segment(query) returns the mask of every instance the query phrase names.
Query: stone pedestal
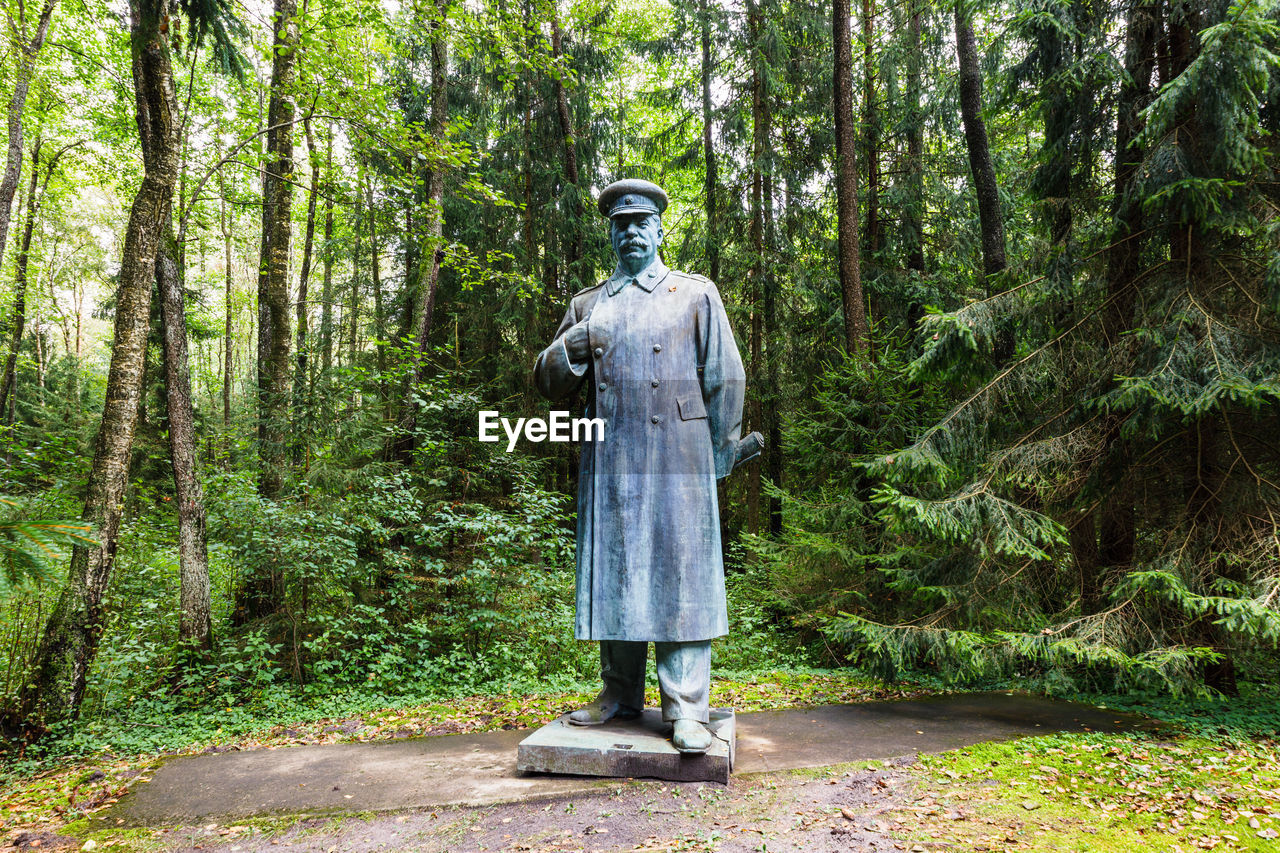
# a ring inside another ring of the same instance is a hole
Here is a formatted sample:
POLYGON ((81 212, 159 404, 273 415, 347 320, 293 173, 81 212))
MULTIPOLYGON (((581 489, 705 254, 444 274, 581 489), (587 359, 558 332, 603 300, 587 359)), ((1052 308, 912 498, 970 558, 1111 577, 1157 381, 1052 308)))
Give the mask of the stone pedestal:
POLYGON ((517 765, 518 771, 613 777, 647 777, 678 781, 709 781, 727 784, 733 766, 735 750, 735 715, 731 709, 712 709, 708 729, 713 734, 712 746, 702 755, 681 754, 670 742, 671 725, 662 721, 660 711, 647 708, 641 718, 586 727, 570 725, 566 715, 541 727, 518 745, 517 765))

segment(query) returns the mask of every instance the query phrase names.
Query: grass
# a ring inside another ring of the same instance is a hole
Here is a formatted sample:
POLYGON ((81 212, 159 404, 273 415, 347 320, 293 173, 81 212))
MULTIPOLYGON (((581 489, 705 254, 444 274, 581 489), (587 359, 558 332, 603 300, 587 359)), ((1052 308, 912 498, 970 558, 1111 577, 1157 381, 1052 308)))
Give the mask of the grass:
POLYGON ((1185 851, 1202 849, 1266 851, 1276 850, 1280 833, 1280 749, 1274 741, 1237 742, 1230 745, 1196 736, 1124 735, 1090 733, 1037 737, 1012 742, 983 744, 968 749, 921 757, 919 790, 928 791, 898 813, 901 821, 911 816, 920 828, 912 837, 942 840, 973 850, 1185 851))
POLYGON ((1142 734, 1058 734, 1000 743, 989 743, 937 755, 924 755, 912 772, 918 774, 920 796, 898 815, 920 827, 911 838, 947 841, 972 850, 1143 851, 1245 850, 1270 851, 1280 848, 1280 685, 1245 683, 1238 697, 1076 696, 1101 706, 1146 714, 1166 724, 1162 731, 1142 734))

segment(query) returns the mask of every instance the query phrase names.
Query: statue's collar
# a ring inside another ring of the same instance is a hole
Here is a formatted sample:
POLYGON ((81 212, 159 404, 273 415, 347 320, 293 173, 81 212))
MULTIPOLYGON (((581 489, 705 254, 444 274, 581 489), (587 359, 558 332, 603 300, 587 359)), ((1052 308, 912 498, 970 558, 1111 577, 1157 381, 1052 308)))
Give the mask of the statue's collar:
POLYGON ((646 292, 650 292, 663 281, 669 272, 669 269, 660 258, 655 258, 648 267, 636 276, 632 276, 619 265, 615 268, 614 274, 606 281, 606 287, 610 296, 616 295, 622 288, 633 281, 646 292))

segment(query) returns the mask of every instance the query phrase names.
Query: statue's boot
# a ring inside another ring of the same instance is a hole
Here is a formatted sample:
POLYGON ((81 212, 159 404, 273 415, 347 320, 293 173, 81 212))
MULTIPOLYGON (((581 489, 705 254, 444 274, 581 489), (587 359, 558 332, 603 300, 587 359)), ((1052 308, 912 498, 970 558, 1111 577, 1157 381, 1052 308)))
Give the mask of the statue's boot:
POLYGON ((624 720, 635 719, 641 715, 641 711, 624 705, 617 701, 607 698, 603 694, 594 701, 583 708, 574 711, 569 714, 568 720, 572 725, 586 726, 599 725, 614 719, 624 720))
POLYGON ((705 753, 712 743, 712 735, 701 722, 691 719, 676 719, 673 725, 672 743, 679 752, 689 754, 700 754, 705 753))

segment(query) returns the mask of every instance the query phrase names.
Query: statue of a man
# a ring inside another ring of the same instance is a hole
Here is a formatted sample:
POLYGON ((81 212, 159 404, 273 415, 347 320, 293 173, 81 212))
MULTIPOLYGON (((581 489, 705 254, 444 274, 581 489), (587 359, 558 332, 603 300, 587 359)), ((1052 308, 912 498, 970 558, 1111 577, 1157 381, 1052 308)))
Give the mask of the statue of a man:
POLYGON ((657 255, 663 239, 661 216, 669 200, 661 187, 643 180, 622 180, 609 185, 599 196, 599 211, 609 218, 617 266, 611 277, 574 295, 552 342, 539 356, 534 373, 540 393, 554 400, 587 385, 587 415, 605 420, 604 439, 582 446, 577 512, 576 638, 600 641, 603 688, 595 702, 570 714, 570 722, 583 726, 636 717, 643 709, 647 644, 654 641, 663 720, 673 723, 672 744, 683 753, 704 753, 712 742, 708 729, 711 640, 728 632, 716 482, 758 449, 758 433, 740 442, 745 373, 718 289, 708 278, 669 269, 657 255))

